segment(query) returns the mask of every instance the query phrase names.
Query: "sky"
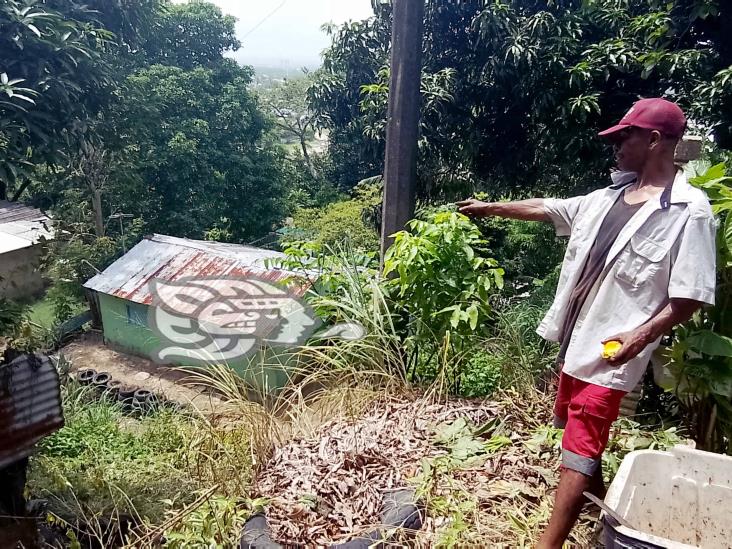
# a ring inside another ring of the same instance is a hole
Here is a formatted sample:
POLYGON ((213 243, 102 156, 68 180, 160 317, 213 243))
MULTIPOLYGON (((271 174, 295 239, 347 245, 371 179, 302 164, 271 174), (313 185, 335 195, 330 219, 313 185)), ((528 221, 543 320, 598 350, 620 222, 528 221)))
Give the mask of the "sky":
POLYGON ((242 43, 242 48, 232 56, 244 65, 269 66, 297 70, 305 65, 312 69, 320 65, 320 52, 329 45, 329 37, 321 30, 321 26, 328 22, 341 23, 346 21, 363 19, 373 14, 370 0, 210 0, 222 9, 223 13, 235 16, 238 20, 236 26, 237 36, 242 43))

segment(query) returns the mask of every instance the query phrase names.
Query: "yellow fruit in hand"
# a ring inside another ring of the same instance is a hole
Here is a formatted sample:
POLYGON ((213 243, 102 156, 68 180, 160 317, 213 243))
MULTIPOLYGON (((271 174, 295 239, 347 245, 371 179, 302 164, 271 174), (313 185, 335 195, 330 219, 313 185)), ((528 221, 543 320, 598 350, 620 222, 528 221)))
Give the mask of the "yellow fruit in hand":
POLYGON ((622 343, 618 341, 613 340, 607 342, 603 344, 602 357, 604 359, 609 359, 615 356, 619 352, 622 347, 622 343))

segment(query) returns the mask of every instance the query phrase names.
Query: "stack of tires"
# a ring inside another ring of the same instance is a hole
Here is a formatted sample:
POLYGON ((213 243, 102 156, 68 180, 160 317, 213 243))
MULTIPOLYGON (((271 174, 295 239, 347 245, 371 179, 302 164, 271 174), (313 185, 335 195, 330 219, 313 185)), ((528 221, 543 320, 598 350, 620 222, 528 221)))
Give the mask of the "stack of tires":
POLYGON ((78 372, 76 376, 77 381, 82 385, 93 387, 100 397, 119 403, 125 412, 134 415, 144 415, 156 410, 163 405, 180 411, 184 408, 178 403, 167 400, 144 388, 127 386, 118 380, 114 380, 108 372, 98 372, 93 369, 83 369, 78 372))

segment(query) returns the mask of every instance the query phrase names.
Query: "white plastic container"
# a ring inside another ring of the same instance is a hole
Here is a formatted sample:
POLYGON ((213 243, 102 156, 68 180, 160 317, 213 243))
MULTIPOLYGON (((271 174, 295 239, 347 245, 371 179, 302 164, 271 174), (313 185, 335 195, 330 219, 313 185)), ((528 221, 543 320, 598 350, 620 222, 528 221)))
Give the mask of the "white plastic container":
POLYGON ((618 525, 609 517, 603 513, 606 548, 642 547, 724 549, 732 548, 732 457, 696 450, 687 446, 677 446, 670 451, 645 450, 632 452, 625 457, 606 495, 605 503, 633 526, 632 529, 618 525))

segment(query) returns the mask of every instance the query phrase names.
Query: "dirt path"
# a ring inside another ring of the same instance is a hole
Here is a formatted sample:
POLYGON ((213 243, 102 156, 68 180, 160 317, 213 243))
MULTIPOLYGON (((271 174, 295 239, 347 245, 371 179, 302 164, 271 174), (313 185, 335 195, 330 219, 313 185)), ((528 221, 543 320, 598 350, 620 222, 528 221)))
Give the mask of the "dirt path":
POLYGON ((115 351, 103 343, 101 334, 94 332, 88 332, 59 350, 71 363, 71 372, 93 367, 98 372, 108 372, 112 378, 132 387, 146 388, 169 399, 184 404, 190 404, 202 411, 216 411, 224 405, 222 400, 201 386, 197 386, 189 381, 190 375, 182 369, 160 365, 150 360, 115 351))

